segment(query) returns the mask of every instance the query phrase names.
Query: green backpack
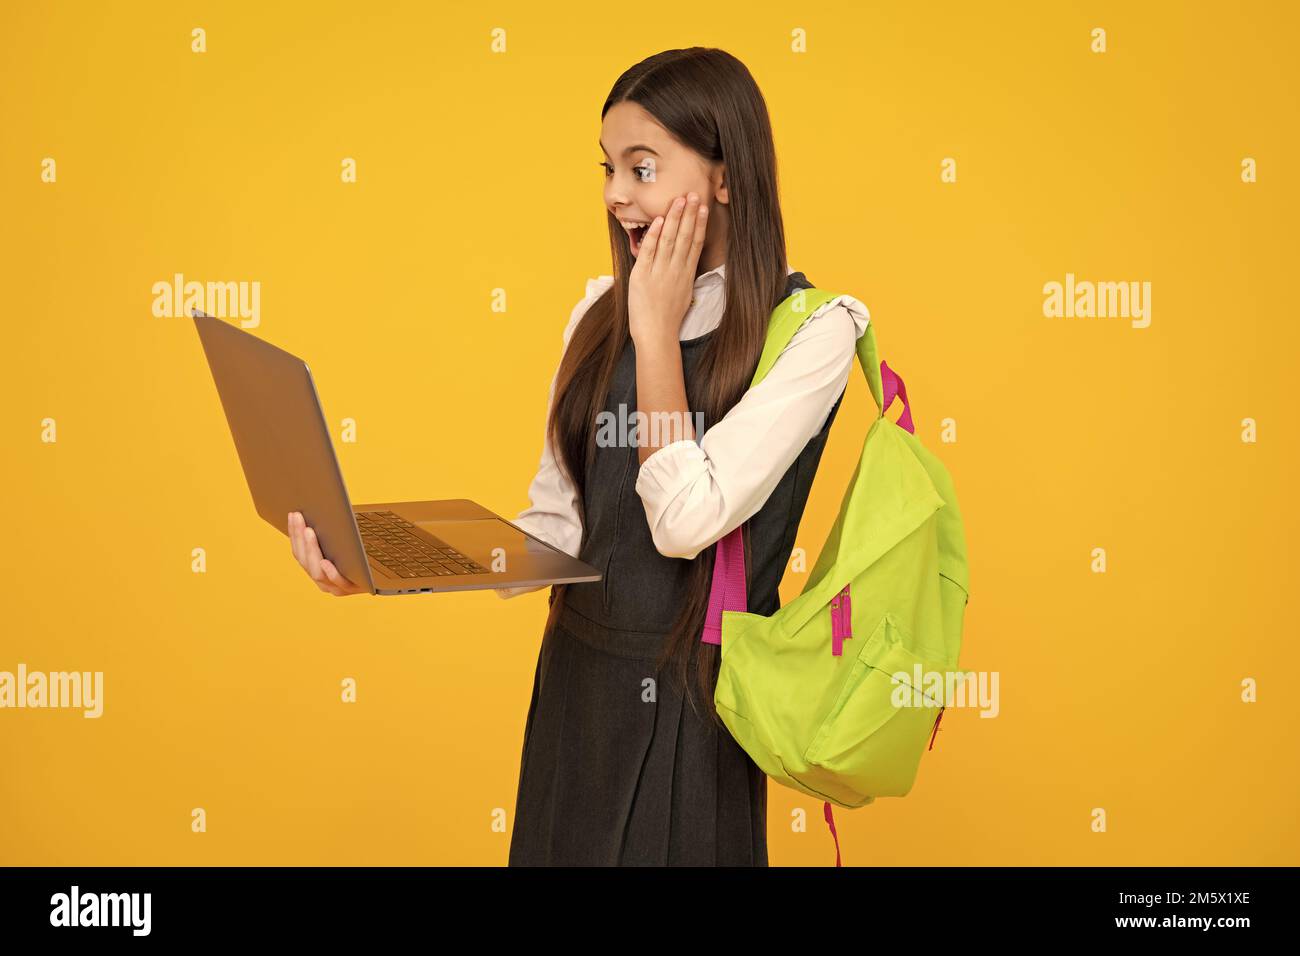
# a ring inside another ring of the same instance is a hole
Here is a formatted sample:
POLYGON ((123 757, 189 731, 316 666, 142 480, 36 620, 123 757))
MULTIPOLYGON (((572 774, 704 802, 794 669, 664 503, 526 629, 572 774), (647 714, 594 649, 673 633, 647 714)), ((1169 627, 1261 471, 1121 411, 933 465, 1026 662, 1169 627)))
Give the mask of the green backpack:
MULTIPOLYGON (((836 520, 801 594, 769 617, 747 612, 743 540, 738 527, 717 543, 710 606, 701 641, 722 645, 715 702, 720 718, 751 759, 772 779, 821 800, 841 865, 831 805, 855 809, 883 796, 905 796, 913 786, 927 739, 933 744, 959 655, 968 584, 965 535, 951 479, 944 465, 915 438, 904 382, 879 359, 871 321, 855 350, 880 413, 868 430, 859 463, 836 520), (897 423, 884 417, 896 395, 904 409, 897 423)), ((762 380, 808 315, 840 296, 819 289, 806 289, 789 296, 774 311, 752 385, 762 380)))

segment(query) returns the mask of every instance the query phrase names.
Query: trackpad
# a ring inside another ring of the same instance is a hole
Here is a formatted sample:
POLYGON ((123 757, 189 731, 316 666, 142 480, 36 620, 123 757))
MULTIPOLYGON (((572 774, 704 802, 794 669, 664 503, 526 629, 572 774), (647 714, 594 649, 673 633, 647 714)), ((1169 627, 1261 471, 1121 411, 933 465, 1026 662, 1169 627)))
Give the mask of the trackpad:
POLYGON ((531 557, 556 554, 555 549, 532 539, 498 518, 459 521, 414 521, 415 525, 486 567, 493 567, 493 562, 504 556, 508 568, 512 556, 531 557))

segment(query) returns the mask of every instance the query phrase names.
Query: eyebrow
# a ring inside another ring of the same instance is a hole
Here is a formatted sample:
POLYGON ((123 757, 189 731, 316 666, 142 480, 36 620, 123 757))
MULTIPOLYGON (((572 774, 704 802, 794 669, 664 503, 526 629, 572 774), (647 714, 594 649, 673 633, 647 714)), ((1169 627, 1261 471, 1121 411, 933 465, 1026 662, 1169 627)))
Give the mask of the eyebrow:
MULTIPOLYGON (((655 156, 659 156, 659 154, 649 146, 642 144, 638 144, 625 148, 622 155, 625 157, 637 151, 645 151, 650 153, 655 156)), ((603 142, 598 141, 600 147, 607 156, 608 152, 603 145, 603 142)))

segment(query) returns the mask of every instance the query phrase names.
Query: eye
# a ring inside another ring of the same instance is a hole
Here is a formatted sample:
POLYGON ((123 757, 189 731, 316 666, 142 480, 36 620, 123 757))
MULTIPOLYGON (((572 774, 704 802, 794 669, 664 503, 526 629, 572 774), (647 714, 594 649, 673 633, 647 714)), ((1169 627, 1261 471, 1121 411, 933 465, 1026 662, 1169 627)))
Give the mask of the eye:
MULTIPOLYGON (((652 162, 650 164, 633 167, 633 171, 639 182, 655 182, 655 167, 652 162)), ((612 164, 606 161, 602 161, 597 164, 604 169, 606 177, 612 176, 614 172, 614 168, 612 164)))

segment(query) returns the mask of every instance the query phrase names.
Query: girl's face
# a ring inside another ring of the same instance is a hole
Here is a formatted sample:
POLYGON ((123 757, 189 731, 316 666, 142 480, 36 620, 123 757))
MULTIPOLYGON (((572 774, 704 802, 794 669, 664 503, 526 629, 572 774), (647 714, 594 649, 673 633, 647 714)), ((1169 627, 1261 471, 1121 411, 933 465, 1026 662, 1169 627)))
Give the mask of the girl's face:
POLYGON ((712 270, 725 262, 727 234, 725 163, 710 161, 676 141, 642 106, 626 100, 611 107, 603 120, 600 145, 606 157, 601 164, 605 168, 604 205, 625 227, 632 255, 637 256, 644 233, 655 217, 667 215, 673 201, 694 191, 708 208, 706 236, 697 267, 697 274, 712 270))

